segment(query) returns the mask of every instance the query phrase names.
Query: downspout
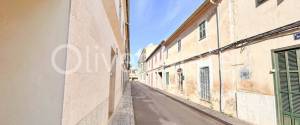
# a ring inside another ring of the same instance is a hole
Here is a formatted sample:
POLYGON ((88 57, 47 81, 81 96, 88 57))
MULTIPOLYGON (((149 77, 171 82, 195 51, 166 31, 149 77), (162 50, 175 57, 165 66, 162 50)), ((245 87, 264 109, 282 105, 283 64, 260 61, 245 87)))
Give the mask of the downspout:
POLYGON ((218 60, 219 76, 219 83, 220 89, 219 87, 220 91, 219 89, 220 94, 219 97, 220 97, 219 102, 219 108, 220 112, 223 112, 222 107, 222 95, 223 91, 222 78, 221 63, 221 57, 220 42, 220 35, 219 20, 219 1, 215 3, 217 7, 216 8, 216 14, 217 30, 217 37, 218 53, 218 60))
MULTIPOLYGON (((230 37, 231 35, 230 41, 235 41, 235 32, 234 28, 235 24, 235 20, 234 16, 235 12, 234 7, 235 5, 234 0, 230 0, 229 3, 229 10, 228 8, 229 12, 228 11, 229 15, 229 18, 230 22, 229 20, 230 24, 229 23, 230 27, 230 37)), ((239 118, 238 110, 238 106, 237 93, 238 95, 237 91, 238 91, 236 78, 234 78, 234 82, 233 80, 235 87, 235 105, 236 117, 239 118)), ((237 63, 237 59, 235 59, 235 63, 237 63)), ((233 72, 236 73, 236 70, 233 72)))

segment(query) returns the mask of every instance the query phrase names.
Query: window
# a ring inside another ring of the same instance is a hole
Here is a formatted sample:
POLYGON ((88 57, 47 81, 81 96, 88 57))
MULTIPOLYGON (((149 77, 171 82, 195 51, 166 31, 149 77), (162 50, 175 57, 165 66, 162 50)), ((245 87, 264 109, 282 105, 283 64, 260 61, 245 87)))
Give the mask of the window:
POLYGON ((166 59, 168 59, 168 49, 166 49, 166 59))
POLYGON ((205 37, 206 39, 206 28, 205 24, 206 26, 206 21, 203 21, 199 26, 200 36, 200 40, 204 39, 205 37))
POLYGON ((258 6, 265 2, 266 1, 268 0, 256 0, 256 6, 258 6))
POLYGON ((178 40, 177 45, 178 43, 178 52, 182 51, 181 50, 181 40, 178 40))
POLYGON ((162 52, 160 50, 159 55, 160 59, 159 57, 160 61, 162 58, 162 52))
POLYGON ((151 69, 153 69, 153 59, 151 59, 151 69))
POLYGON ((201 99, 205 100, 206 101, 210 101, 210 87, 209 82, 210 84, 209 73, 209 67, 202 67, 204 68, 200 68, 200 93, 201 99))
POLYGON ((166 75, 165 77, 166 79, 166 85, 169 85, 169 72, 166 72, 165 76, 166 75))

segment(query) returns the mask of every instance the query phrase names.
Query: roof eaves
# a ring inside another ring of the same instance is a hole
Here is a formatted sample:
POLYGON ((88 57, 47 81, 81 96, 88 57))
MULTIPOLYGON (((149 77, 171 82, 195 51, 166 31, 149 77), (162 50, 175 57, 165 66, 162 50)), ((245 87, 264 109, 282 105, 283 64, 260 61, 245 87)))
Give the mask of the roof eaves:
POLYGON ((168 45, 171 43, 172 43, 172 41, 176 35, 182 31, 187 24, 189 24, 192 19, 208 5, 211 4, 213 4, 213 1, 209 0, 205 0, 198 8, 196 11, 194 11, 192 15, 188 17, 182 25, 169 37, 165 40, 165 44, 168 45))
POLYGON ((146 58, 146 60, 147 62, 149 58, 152 57, 155 52, 163 45, 165 41, 164 41, 160 42, 160 44, 153 50, 155 51, 152 51, 150 55, 146 58))

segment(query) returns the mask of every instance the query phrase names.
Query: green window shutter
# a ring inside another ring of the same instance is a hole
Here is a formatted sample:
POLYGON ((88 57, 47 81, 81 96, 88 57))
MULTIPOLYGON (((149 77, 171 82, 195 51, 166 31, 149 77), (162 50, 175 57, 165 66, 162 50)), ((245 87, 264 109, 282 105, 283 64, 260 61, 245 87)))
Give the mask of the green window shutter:
POLYGON ((206 36, 206 28, 205 24, 206 26, 206 21, 204 21, 199 25, 200 39, 200 40, 204 39, 206 36))
POLYGON ((298 62, 297 54, 296 50, 290 50, 287 52, 288 58, 289 75, 290 83, 290 92, 292 97, 291 102, 292 100, 292 104, 293 114, 300 114, 300 88, 299 79, 298 62))
POLYGON ((166 85, 169 85, 169 72, 166 72, 166 85))
POLYGON ((278 52, 278 60, 279 70, 281 71, 282 70, 286 70, 286 64, 285 53, 284 52, 280 52, 279 54, 278 52))
POLYGON ((277 64, 277 73, 278 85, 279 89, 277 90, 280 95, 278 95, 279 102, 281 109, 280 108, 281 116, 281 124, 284 125, 300 125, 300 64, 299 66, 300 58, 300 50, 299 48, 297 49, 293 49, 276 52, 277 64))
POLYGON ((205 27, 206 23, 205 25, 206 22, 204 20, 203 25, 203 38, 207 37, 206 36, 206 25, 205 27))
POLYGON ((282 106, 282 110, 285 112, 290 112, 290 107, 289 98, 289 94, 287 93, 281 93, 282 106))
POLYGON ((296 50, 292 50, 288 51, 288 58, 289 66, 289 70, 298 70, 297 57, 296 50))
POLYGON ((289 92, 288 91, 288 83, 287 79, 288 81, 287 77, 287 73, 285 72, 281 72, 279 73, 280 77, 279 75, 280 79, 280 87, 281 91, 289 92))
POLYGON ((299 83, 299 76, 298 72, 292 72, 290 73, 290 77, 291 91, 294 92, 299 92, 300 88, 299 83))
POLYGON ((293 112, 294 114, 298 114, 299 116, 300 112, 300 94, 292 94, 292 101, 293 105, 292 103, 293 107, 293 112))
POLYGON ((282 111, 285 112, 289 112, 291 111, 290 108, 289 94, 288 77, 286 69, 287 69, 286 66, 286 59, 285 52, 282 52, 278 53, 278 63, 279 69, 280 73, 279 71, 280 87, 281 95, 282 111))

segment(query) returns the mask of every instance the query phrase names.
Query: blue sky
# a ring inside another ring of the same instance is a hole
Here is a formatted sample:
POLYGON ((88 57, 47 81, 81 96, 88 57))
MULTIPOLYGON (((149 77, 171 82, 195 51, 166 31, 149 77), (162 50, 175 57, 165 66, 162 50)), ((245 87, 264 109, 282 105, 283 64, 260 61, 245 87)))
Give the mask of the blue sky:
POLYGON ((151 44, 157 44, 169 37, 196 9, 200 6, 203 0, 130 0, 130 26, 131 54, 131 62, 134 68, 137 64, 138 56, 142 49, 147 46, 151 44))

